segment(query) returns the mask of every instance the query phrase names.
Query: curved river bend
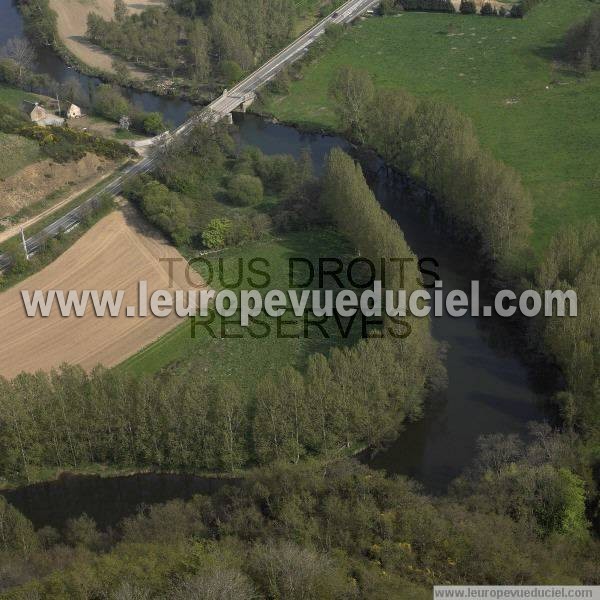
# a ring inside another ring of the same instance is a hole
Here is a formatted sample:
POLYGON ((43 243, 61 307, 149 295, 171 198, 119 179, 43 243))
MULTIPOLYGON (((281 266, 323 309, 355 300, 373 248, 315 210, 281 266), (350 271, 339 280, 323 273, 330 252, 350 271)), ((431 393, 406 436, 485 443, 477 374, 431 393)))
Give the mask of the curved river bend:
MULTIPOLYGON (((459 319, 445 316, 432 319, 432 331, 435 338, 447 346, 448 388, 430 400, 423 419, 408 426, 396 442, 374 456, 362 456, 372 466, 385 469, 390 473, 405 474, 417 479, 431 492, 439 492, 471 462, 478 436, 489 433, 525 433, 529 421, 544 418, 541 410, 543 391, 531 378, 530 373, 517 356, 508 324, 466 316, 459 319)), ((204 484, 193 482, 188 476, 154 475, 119 482, 120 489, 127 489, 127 493, 110 494, 116 484, 101 478, 82 478, 80 484, 74 485, 72 479, 45 484, 43 490, 30 486, 31 493, 9 493, 12 502, 38 525, 45 521, 53 524, 85 512, 92 516, 97 515, 104 526, 117 523, 103 516, 113 514, 123 516, 132 513, 141 502, 150 503, 189 495, 190 490, 203 488, 204 484), (48 513, 48 497, 56 498, 60 489, 61 505, 70 507, 67 515, 63 509, 54 515, 48 513)), ((371 174, 370 182, 381 205, 398 221, 412 250, 420 257, 436 257, 445 289, 469 289, 470 280, 480 278, 480 264, 428 224, 411 209, 413 198, 380 170, 378 174, 371 174)), ((351 150, 347 141, 337 137, 301 133, 291 127, 271 123, 251 115, 235 115, 239 145, 255 145, 268 154, 287 153, 297 157, 305 148, 311 152, 316 172, 322 169, 326 155, 334 147, 351 150)), ((133 102, 147 110, 158 110, 175 125, 182 123, 192 106, 186 102, 127 90, 128 95, 133 102)), ((61 81, 76 77, 86 89, 93 89, 99 80, 77 74, 47 49, 38 62, 37 69, 61 81)), ((10 37, 22 35, 22 24, 20 15, 10 0, 0 0, 0 47, 10 37)))

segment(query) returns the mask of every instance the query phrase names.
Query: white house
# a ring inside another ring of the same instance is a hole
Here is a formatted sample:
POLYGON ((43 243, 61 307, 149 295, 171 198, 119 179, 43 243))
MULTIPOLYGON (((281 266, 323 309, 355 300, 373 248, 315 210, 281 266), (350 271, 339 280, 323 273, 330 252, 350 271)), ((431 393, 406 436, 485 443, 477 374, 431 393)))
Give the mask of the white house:
POLYGON ((71 103, 66 113, 67 119, 81 118, 83 116, 82 113, 81 108, 76 105, 72 103, 71 103))

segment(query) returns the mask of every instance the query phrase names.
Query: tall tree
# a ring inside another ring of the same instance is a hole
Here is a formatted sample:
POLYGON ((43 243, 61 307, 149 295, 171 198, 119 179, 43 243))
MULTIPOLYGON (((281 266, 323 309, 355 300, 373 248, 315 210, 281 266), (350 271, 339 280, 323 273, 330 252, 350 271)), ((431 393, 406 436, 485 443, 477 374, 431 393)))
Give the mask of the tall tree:
POLYGON ((36 56, 34 49, 25 38, 14 37, 9 39, 0 51, 0 55, 11 59, 18 65, 19 71, 19 80, 22 81, 24 73, 24 71, 29 70, 33 67, 36 56))

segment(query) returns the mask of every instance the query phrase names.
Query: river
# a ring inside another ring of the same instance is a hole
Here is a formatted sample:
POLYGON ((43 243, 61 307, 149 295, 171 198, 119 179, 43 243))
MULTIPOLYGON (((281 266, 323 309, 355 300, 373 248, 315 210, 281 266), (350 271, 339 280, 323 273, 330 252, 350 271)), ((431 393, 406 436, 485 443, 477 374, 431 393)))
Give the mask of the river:
MULTIPOLYGON (((384 468, 390 473, 408 475, 417 479, 432 493, 444 490, 449 482, 471 463, 479 435, 491 433, 526 433, 528 421, 543 419, 544 386, 532 380, 531 371, 519 359, 517 351, 521 341, 510 321, 465 317, 459 319, 446 316, 432 319, 432 334, 447 347, 448 386, 443 392, 430 399, 423 420, 408 425, 397 441, 374 455, 366 454, 361 457, 374 467, 384 468)), ((371 173, 370 182, 381 205, 398 221, 412 250, 420 257, 434 257, 439 263, 439 273, 446 289, 469 289, 470 279, 480 279, 481 265, 473 256, 447 238, 414 210, 414 199, 381 169, 377 174, 371 173)), ((302 133, 291 127, 272 123, 251 115, 235 115, 239 144, 258 146, 266 154, 288 153, 298 157, 303 149, 310 150, 317 173, 321 170, 327 153, 336 146, 350 151, 350 144, 338 137, 302 133)), ((114 498, 114 514, 122 515, 132 511, 141 502, 163 501, 171 497, 187 496, 190 482, 185 478, 177 485, 171 477, 166 484, 159 484, 160 476, 150 479, 158 490, 154 496, 144 483, 138 496, 135 491, 138 479, 131 485, 125 499, 121 493, 114 498)), ((174 124, 181 123, 191 108, 191 104, 175 99, 159 98, 150 94, 128 91, 129 98, 146 110, 159 110, 174 124)), ((61 81, 77 76, 85 88, 97 86, 98 80, 80 75, 64 65, 56 55, 46 49, 36 68, 61 81)), ((45 484, 60 487, 68 505, 77 513, 95 514, 98 502, 91 493, 81 494, 70 479, 68 490, 59 482, 45 484)), ((23 33, 20 15, 10 0, 0 0, 0 47, 7 38, 23 33)), ((12 494, 13 502, 38 524, 41 519, 39 510, 44 506, 46 518, 53 522, 61 518, 47 516, 48 489, 42 494, 12 494)), ((104 508, 110 501, 109 480, 95 479, 85 484, 98 489, 104 508)))

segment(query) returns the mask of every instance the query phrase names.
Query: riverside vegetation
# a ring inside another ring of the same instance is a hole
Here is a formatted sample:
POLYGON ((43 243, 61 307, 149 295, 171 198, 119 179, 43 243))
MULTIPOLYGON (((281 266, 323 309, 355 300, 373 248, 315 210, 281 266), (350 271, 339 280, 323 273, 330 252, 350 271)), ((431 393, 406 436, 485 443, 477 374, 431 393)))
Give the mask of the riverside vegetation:
MULTIPOLYGON (((443 497, 431 500, 406 478, 392 479, 340 456, 340 451, 361 442, 375 444, 397 435, 403 421, 419 416, 424 388, 441 377, 425 321, 410 320, 416 332, 405 339, 369 338, 352 347, 310 356, 303 371, 288 366, 262 378, 252 392, 238 390, 231 381, 207 385, 205 373, 191 369, 184 378, 175 371, 143 377, 99 369, 88 375, 78 368, 65 366, 52 374, 23 375, 1 384, 3 475, 10 478, 33 476, 41 469, 75 467, 95 462, 118 466, 234 471, 257 464, 240 485, 206 497, 147 508, 110 532, 100 532, 87 516, 69 521, 61 532, 47 527, 35 532, 28 521, 10 506, 2 504, 3 579, 7 598, 28 598, 34 593, 46 598, 212 598, 217 597, 256 598, 426 598, 434 583, 598 583, 599 548, 594 527, 597 506, 592 442, 598 425, 594 359, 598 354, 588 317, 577 321, 544 323, 544 333, 568 375, 569 389, 562 394, 564 429, 556 432, 547 425, 534 425, 529 446, 514 436, 492 435, 480 439, 479 456, 443 497), (574 355, 569 344, 588 339, 574 355)), ((338 149, 331 154, 316 196, 307 192, 316 184, 310 175, 295 180, 304 191, 272 206, 271 218, 276 227, 304 230, 331 224, 364 256, 394 256, 408 252, 400 230, 377 204, 357 165, 338 149)), ((153 177, 134 181, 128 193, 152 219, 156 205, 166 212, 175 202, 190 203, 183 193, 206 186, 208 169, 189 168, 223 156, 228 144, 226 131, 199 127, 186 146, 174 146, 153 177), (164 185, 162 205, 155 197, 157 185, 164 185), (180 152, 187 161, 170 160, 180 152)), ((598 259, 598 231, 591 226, 584 236, 575 232, 553 244, 537 274, 538 284, 579 285, 582 296, 593 294, 597 265, 586 260, 590 255, 598 259)), ((283 158, 266 158, 249 149, 227 177, 258 177, 266 190, 274 183, 256 174, 283 158)), ((155 222, 181 243, 195 237, 160 218, 155 222)), ((239 202, 241 186, 235 184, 231 200, 239 202)), ((259 185, 252 185, 246 200, 254 198, 259 185)), ((205 214, 203 223, 210 223, 214 215, 205 214)))
MULTIPOLYGON (((280 120, 314 129, 340 130, 337 102, 330 94, 330 84, 341 67, 349 65, 370 75, 378 91, 435 101, 449 106, 471 120, 480 146, 497 160, 516 171, 533 203, 532 234, 525 260, 535 263, 554 234, 567 224, 577 225, 597 216, 596 170, 599 159, 600 123, 594 111, 600 97, 600 76, 597 71, 582 69, 576 56, 573 65, 565 46, 570 28, 588 18, 594 5, 584 0, 547 0, 534 7, 525 19, 490 19, 474 15, 418 14, 410 11, 396 17, 370 18, 351 28, 305 65, 294 65, 276 86, 278 93, 266 98, 264 110, 280 120)), ((380 117, 385 120, 387 112, 384 105, 380 117)), ((589 39, 574 33, 573 39, 589 39)))
POLYGON ((490 436, 481 440, 480 451, 471 471, 463 476, 444 498, 429 498, 405 478, 392 479, 347 459, 291 464, 277 463, 248 473, 241 484, 208 497, 200 495, 185 503, 179 500, 146 508, 108 532, 100 532, 86 515, 69 521, 61 532, 47 527, 34 532, 30 522, 0 499, 0 508, 3 597, 13 599, 40 598, 193 599, 380 600, 387 598, 429 599, 432 584, 560 584, 598 584, 599 546, 586 529, 583 483, 572 471, 576 462, 572 435, 554 433, 542 426, 533 431, 533 443, 526 448, 513 436, 490 436))
MULTIPOLYGON (((442 377, 425 321, 411 320, 415 333, 404 340, 369 338, 353 346, 309 357, 303 370, 284 367, 261 379, 253 391, 237 390, 230 383, 205 386, 206 375, 191 368, 184 380, 176 370, 145 378, 100 369, 88 376, 74 366, 49 375, 24 375, 2 384, 4 475, 15 479, 47 467, 67 467, 99 461, 114 465, 230 470, 260 464, 239 486, 216 495, 146 509, 111 532, 99 532, 88 517, 72 520, 61 533, 48 528, 36 532, 22 515, 4 503, 1 509, 4 589, 9 598, 215 598, 426 598, 435 583, 598 583, 597 498, 598 436, 598 335, 595 312, 600 234, 595 223, 584 228, 560 234, 549 246, 530 275, 539 287, 577 287, 584 309, 579 318, 537 322, 541 337, 565 375, 565 389, 555 397, 562 416, 561 432, 538 424, 527 447, 514 436, 484 436, 476 462, 441 498, 430 499, 406 478, 392 479, 338 456, 356 443, 378 443, 396 435, 403 420, 419 417, 424 388, 442 377)), ((140 208, 183 249, 248 243, 255 234, 229 237, 242 203, 241 224, 261 213, 261 191, 268 196, 281 181, 271 173, 292 173, 289 198, 283 193, 267 212, 271 223, 257 237, 333 226, 361 256, 410 256, 400 230, 378 206, 359 169, 343 152, 332 152, 321 182, 287 159, 267 159, 252 151, 234 160, 228 154, 228 139, 219 129, 198 129, 187 146, 173 146, 153 176, 136 180, 127 191, 140 208), (230 165, 231 171, 213 179, 207 166, 230 165), (209 201, 202 207, 199 190, 209 201)), ((402 96, 394 103, 389 122, 375 123, 363 109, 371 104, 369 80, 348 70, 340 75, 357 104, 332 95, 355 138, 372 141, 433 186, 462 234, 479 241, 484 252, 505 269, 516 263, 527 243, 528 220, 513 233, 503 226, 489 230, 459 202, 447 173, 460 163, 445 140, 446 131, 456 132, 464 123, 452 109, 402 96), (399 148, 385 127, 412 133, 406 148, 399 148), (429 163, 423 149, 436 151, 429 163)), ((521 187, 511 170, 493 164, 510 192, 505 210, 509 217, 521 209, 521 187)), ((489 173, 483 168, 461 184, 485 187, 489 173)), ((475 154, 477 147, 467 124, 461 144, 475 154)))
MULTIPOLYGON (((4 381, 1 396, 6 450, 0 472, 6 479, 34 479, 41 468, 74 468, 92 463, 125 466, 186 470, 219 469, 231 471, 284 458, 296 463, 306 455, 326 455, 363 444, 376 445, 396 436, 404 421, 418 418, 426 389, 444 378, 426 320, 409 318, 407 323, 396 327, 398 337, 375 335, 349 346, 332 349, 328 357, 318 353, 304 358, 302 372, 273 354, 275 368, 266 373, 252 373, 253 386, 241 389, 230 378, 206 384, 205 370, 196 369, 194 355, 186 357, 187 366, 153 376, 138 377, 121 370, 97 370, 87 376, 80 368, 66 366, 53 374, 22 374, 11 382, 4 381)), ((263 182, 269 191, 291 176, 287 199, 271 206, 272 221, 280 232, 333 225, 353 250, 379 264, 380 258, 412 257, 400 229, 378 205, 361 172, 344 152, 332 152, 322 183, 317 181, 290 157, 263 157, 252 149, 244 154, 227 176, 230 190, 241 175, 263 182)), ((218 163, 228 160, 224 150, 232 143, 225 128, 201 125, 185 141, 168 147, 154 177, 142 176, 129 183, 125 193, 186 252, 215 219, 208 211, 210 185, 217 186, 218 163), (198 231, 185 227, 197 222, 198 231)), ((260 213, 242 212, 245 227, 235 233, 232 208, 226 218, 231 227, 223 243, 247 243, 248 223, 260 213)), ((405 272, 406 287, 417 286, 416 263, 405 272)), ((385 285, 397 289, 402 283, 389 275, 385 285)), ((234 185, 232 198, 240 202, 239 185, 234 185)), ((209 367, 214 372, 220 359, 217 353, 209 367)))

